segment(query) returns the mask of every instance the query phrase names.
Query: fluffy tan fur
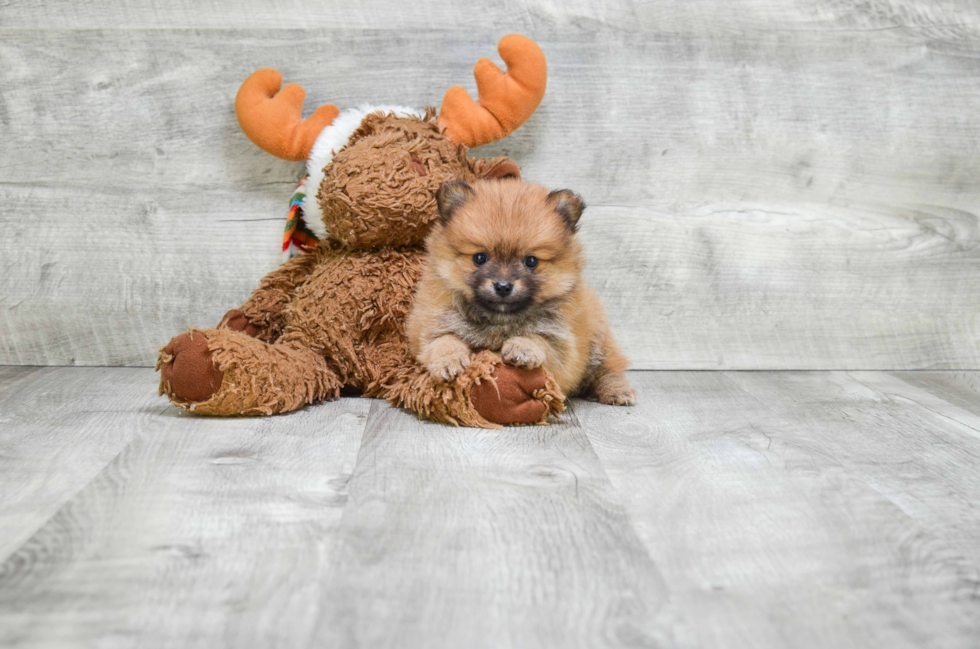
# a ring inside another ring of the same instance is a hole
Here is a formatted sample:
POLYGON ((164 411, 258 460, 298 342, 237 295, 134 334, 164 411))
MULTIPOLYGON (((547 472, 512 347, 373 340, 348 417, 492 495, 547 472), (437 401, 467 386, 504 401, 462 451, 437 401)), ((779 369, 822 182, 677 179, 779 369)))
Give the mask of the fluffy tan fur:
POLYGON ((551 192, 537 185, 508 180, 492 182, 456 183, 441 190, 443 217, 426 240, 428 256, 407 326, 410 350, 432 375, 448 382, 465 370, 470 351, 485 350, 498 351, 509 364, 526 369, 541 367, 552 375, 565 395, 594 396, 606 404, 632 405, 636 397, 624 375, 628 363, 613 339, 601 300, 583 282, 583 253, 574 231, 583 205, 573 192, 551 192), (493 285, 501 281, 511 285, 505 297, 495 296, 493 285), (479 264, 473 259, 479 252, 487 260, 479 264))

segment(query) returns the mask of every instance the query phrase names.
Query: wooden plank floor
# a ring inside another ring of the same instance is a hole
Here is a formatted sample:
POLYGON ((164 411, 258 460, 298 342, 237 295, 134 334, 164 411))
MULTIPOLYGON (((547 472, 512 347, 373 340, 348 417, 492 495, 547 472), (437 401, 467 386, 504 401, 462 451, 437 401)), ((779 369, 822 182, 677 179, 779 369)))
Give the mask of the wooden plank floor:
POLYGON ((273 419, 208 419, 182 414, 155 396, 155 375, 145 368, 0 368, 0 646, 7 647, 652 647, 976 647, 980 626, 980 372, 637 372, 631 375, 641 397, 638 407, 621 410, 576 400, 558 425, 490 431, 435 426, 374 400, 344 399, 273 419))

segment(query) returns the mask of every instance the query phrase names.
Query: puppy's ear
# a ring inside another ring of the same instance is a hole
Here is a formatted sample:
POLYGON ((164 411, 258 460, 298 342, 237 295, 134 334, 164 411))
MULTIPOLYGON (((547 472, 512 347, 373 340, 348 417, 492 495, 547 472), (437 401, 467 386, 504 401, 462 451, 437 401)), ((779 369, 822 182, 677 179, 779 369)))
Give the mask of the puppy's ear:
POLYGON ((577 224, 586 206, 581 197, 575 193, 569 190, 556 190, 549 193, 547 197, 547 202, 566 222, 569 227, 573 232, 577 231, 577 224))
POLYGON ((443 222, 449 222, 455 212, 475 195, 473 188, 463 181, 450 181, 441 185, 436 195, 438 210, 441 218, 443 222))

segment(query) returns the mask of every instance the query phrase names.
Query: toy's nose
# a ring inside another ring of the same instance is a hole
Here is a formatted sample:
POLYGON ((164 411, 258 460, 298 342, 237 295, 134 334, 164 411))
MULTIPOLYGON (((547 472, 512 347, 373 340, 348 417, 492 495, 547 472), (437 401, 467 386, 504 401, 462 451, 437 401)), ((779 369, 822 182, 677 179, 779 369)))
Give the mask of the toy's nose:
POLYGON ((501 297, 506 297, 512 292, 513 288, 513 283, 506 281, 502 280, 494 283, 494 289, 497 295, 501 297))

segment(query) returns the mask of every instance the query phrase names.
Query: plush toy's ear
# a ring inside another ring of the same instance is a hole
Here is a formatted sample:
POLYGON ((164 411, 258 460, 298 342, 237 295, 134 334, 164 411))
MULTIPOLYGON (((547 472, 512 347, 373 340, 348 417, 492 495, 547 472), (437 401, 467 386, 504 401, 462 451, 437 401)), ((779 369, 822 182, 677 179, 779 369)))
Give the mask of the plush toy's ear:
POLYGON ((521 181, 521 176, 519 167, 512 160, 506 160, 491 168, 483 177, 486 179, 503 179, 507 178, 521 181))
POLYGON ((551 191, 546 199, 548 204, 564 219, 573 232, 577 231, 577 224, 586 206, 581 197, 575 193, 567 189, 551 191))
POLYGON ((469 166, 474 176, 479 179, 498 179, 511 178, 517 180, 521 180, 520 168, 511 160, 506 157, 497 157, 499 158, 483 159, 485 158, 468 159, 469 166))
POLYGON ((454 213, 475 195, 473 188, 463 181, 450 181, 441 185, 436 195, 438 210, 441 218, 444 223, 450 221, 454 213))

